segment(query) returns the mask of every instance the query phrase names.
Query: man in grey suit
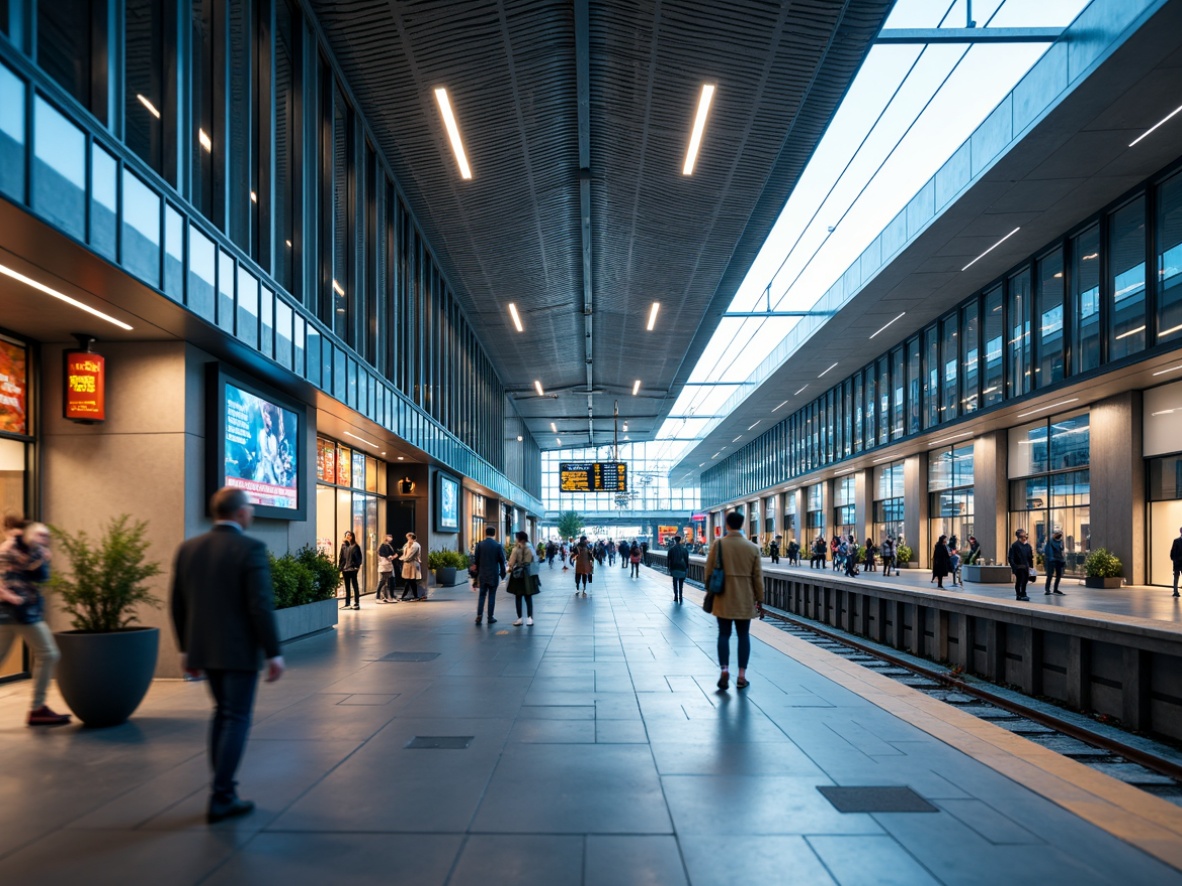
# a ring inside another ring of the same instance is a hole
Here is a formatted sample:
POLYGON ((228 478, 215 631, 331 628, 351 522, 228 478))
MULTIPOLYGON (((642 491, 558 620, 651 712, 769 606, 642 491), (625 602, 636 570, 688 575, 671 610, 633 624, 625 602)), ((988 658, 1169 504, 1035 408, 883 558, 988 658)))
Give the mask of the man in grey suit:
POLYGON ((487 608, 488 624, 492 625, 497 621, 493 616, 495 605, 495 598, 498 582, 506 576, 506 559, 503 547, 495 540, 496 528, 490 525, 485 528, 485 539, 477 544, 475 551, 475 562, 479 587, 478 609, 475 624, 480 626, 487 596, 487 608))
POLYGON ((209 505, 216 524, 209 532, 184 542, 177 551, 172 575, 171 612, 181 654, 181 668, 194 677, 205 673, 215 705, 208 748, 213 777, 207 820, 210 824, 252 812, 254 803, 237 797, 235 774, 246 745, 260 666, 265 655, 268 683, 279 679, 285 670, 273 613, 273 589, 265 544, 244 534, 253 520, 253 508, 245 491, 226 486, 214 494, 209 505))

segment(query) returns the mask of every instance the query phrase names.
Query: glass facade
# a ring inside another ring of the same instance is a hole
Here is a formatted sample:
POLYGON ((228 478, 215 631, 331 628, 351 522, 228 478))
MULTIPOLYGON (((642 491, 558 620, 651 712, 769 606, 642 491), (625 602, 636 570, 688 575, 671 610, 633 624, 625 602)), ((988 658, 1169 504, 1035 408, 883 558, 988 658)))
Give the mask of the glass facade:
POLYGON ((665 446, 655 442, 628 442, 619 446, 619 460, 628 464, 628 491, 624 493, 565 493, 560 491, 559 466, 561 462, 582 461, 616 461, 610 447, 569 449, 541 452, 542 474, 542 499, 549 519, 555 519, 559 511, 574 510, 589 518, 605 523, 607 519, 629 521, 636 513, 667 512, 687 515, 700 507, 699 489, 691 487, 672 487, 667 477, 675 462, 657 456, 665 446))
POLYGON ((933 541, 942 535, 957 539, 958 544, 966 546, 968 537, 974 533, 973 521, 974 503, 974 460, 973 445, 969 445, 956 448, 945 448, 930 452, 928 458, 929 522, 929 538, 933 541))
POLYGON ((904 494, 904 464, 902 460, 874 467, 873 537, 880 542, 889 537, 898 539, 904 536, 905 501, 904 494))
POLYGON ((364 594, 377 586, 377 550, 387 525, 385 501, 387 477, 387 464, 365 453, 324 437, 317 437, 316 533, 318 550, 336 561, 345 532, 352 531, 363 552, 363 565, 357 580, 364 594))

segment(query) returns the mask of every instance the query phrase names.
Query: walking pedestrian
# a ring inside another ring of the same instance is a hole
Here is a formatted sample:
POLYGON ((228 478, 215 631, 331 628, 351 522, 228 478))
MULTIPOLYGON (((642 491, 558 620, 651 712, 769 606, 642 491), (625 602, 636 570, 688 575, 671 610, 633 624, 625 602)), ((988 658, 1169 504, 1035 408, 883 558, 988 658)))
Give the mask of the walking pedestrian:
POLYGON ((393 535, 387 532, 378 550, 378 566, 379 582, 375 592, 375 599, 377 603, 395 603, 393 581, 396 550, 393 544, 393 535))
POLYGON ((816 568, 825 569, 826 545, 822 536, 818 536, 812 547, 812 554, 810 564, 811 568, 818 569, 816 568))
POLYGON ((211 530, 183 543, 176 553, 170 594, 171 614, 184 671, 194 677, 204 672, 215 706, 208 747, 213 776, 207 812, 208 824, 251 813, 255 805, 237 795, 235 775, 246 745, 260 666, 265 658, 266 682, 276 682, 285 672, 273 611, 273 592, 266 544, 245 534, 253 519, 253 508, 245 490, 225 486, 212 496, 211 509, 215 522, 211 530))
POLYGON ((487 620, 489 625, 496 623, 494 614, 497 585, 506 575, 506 558, 502 545, 496 541, 496 527, 488 524, 485 528, 485 537, 476 547, 474 556, 479 588, 478 606, 475 624, 481 625, 487 598, 487 620))
POLYGON ((70 723, 70 715, 57 713, 46 705, 46 695, 60 656, 53 634, 44 620, 44 602, 39 586, 49 578, 49 529, 41 523, 32 523, 16 516, 9 516, 4 519, 5 540, 0 546, 0 661, 4 661, 18 636, 23 640, 33 656, 33 689, 31 706, 25 722, 30 726, 58 726, 70 723))
POLYGON ((609 567, 614 566, 617 550, 616 542, 609 538, 606 548, 608 563, 609 567))
POLYGON ((341 608, 359 610, 360 594, 358 580, 358 573, 363 562, 363 555, 352 531, 346 531, 338 557, 338 566, 341 570, 343 583, 345 591, 345 601, 341 608), (350 594, 354 603, 350 606, 350 594))
POLYGON ((667 556, 667 564, 672 581, 674 602, 681 604, 683 600, 684 583, 688 573, 689 559, 688 549, 682 545, 682 536, 674 536, 674 544, 669 550, 667 556))
POLYGON ((772 565, 779 564, 780 560, 780 546, 781 536, 775 536, 770 543, 769 548, 769 553, 772 565))
POLYGON ((575 547, 572 557, 575 568, 575 595, 579 594, 581 584, 582 596, 587 597, 587 586, 593 579, 594 561, 592 549, 588 543, 586 536, 581 536, 579 541, 575 547))
POLYGON ((726 515, 727 534, 711 546, 704 569, 705 585, 709 587, 711 575, 716 568, 724 572, 724 592, 719 595, 708 595, 712 601, 712 613, 718 621, 718 658, 721 673, 717 685, 721 691, 729 687, 729 645, 732 628, 738 637, 738 675, 735 686, 741 690, 749 685, 746 675, 750 654, 750 620, 761 614, 764 593, 760 552, 758 547, 746 539, 742 532, 744 517, 740 512, 731 512, 726 515))
POLYGON ((522 625, 523 597, 525 601, 526 617, 525 625, 534 625, 532 596, 540 590, 540 581, 536 575, 532 575, 530 565, 533 561, 533 553, 528 543, 528 535, 522 530, 515 535, 516 542, 507 564, 509 575, 507 589, 515 598, 517 618, 513 623, 514 627, 522 625))
POLYGON ((421 556, 421 547, 417 541, 416 533, 408 532, 405 537, 406 542, 401 551, 400 556, 402 563, 402 576, 404 580, 404 588, 400 600, 410 599, 414 601, 425 600, 427 596, 425 592, 420 596, 418 584, 422 577, 420 560, 421 556))
POLYGON ((895 564, 895 546, 893 537, 888 535, 880 547, 880 555, 883 569, 882 571, 884 576, 889 576, 891 573, 891 569, 895 564))
POLYGON ((1028 541, 1028 534, 1023 528, 1015 531, 1015 541, 1010 545, 1007 561, 1015 578, 1015 585, 1016 599, 1020 601, 1029 601, 1026 589, 1034 569, 1034 556, 1032 548, 1028 541))
POLYGON ((629 567, 631 551, 630 545, 626 540, 622 540, 619 546, 619 554, 621 561, 621 567, 626 569, 629 567))
POLYGON ((1060 584, 1066 564, 1063 543, 1063 534, 1061 530, 1055 530, 1044 547, 1044 559, 1046 566, 1045 595, 1066 595, 1060 589, 1060 584), (1055 583, 1052 589, 1052 577, 1055 583))
POLYGON ((1179 537, 1174 539, 1170 551, 1170 556, 1173 566, 1173 597, 1179 597, 1179 576, 1182 571, 1182 528, 1179 529, 1179 537))
POLYGON ((876 556, 878 549, 874 544, 873 540, 867 537, 865 547, 865 567, 867 572, 876 572, 876 556))
POLYGON ((941 533, 934 548, 932 558, 932 581, 936 582, 939 589, 944 589, 943 578, 951 573, 951 562, 947 545, 947 536, 941 533))
POLYGON ((630 545, 629 562, 631 567, 630 578, 639 578, 639 568, 642 557, 642 548, 634 542, 630 545))
POLYGON ((787 556, 789 565, 800 566, 800 544, 794 539, 787 545, 787 556))

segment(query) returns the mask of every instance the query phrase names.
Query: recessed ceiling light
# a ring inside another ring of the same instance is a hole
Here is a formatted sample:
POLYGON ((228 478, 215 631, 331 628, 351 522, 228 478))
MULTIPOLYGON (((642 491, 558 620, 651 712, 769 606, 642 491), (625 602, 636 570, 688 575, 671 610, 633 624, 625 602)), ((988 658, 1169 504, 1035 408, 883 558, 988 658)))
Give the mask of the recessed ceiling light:
POLYGON ((562 443, 561 439, 556 437, 556 441, 558 445, 561 445, 562 443))
POLYGON ((1017 417, 1020 418, 1029 416, 1061 406, 1067 405, 1078 401, 1080 398, 1076 397, 1050 404, 1018 415, 1017 417))
POLYGON ((883 456, 872 460, 872 463, 877 463, 895 458, 895 455, 886 455, 888 456, 883 456))
POLYGON ((523 438, 524 439, 522 435, 517 435, 517 442, 523 442, 523 438))
POLYGON ((1017 227, 1011 231, 963 267, 962 271, 966 270, 974 264, 999 246, 1019 231, 1021 227, 1017 227))
POLYGON ((773 412, 773 413, 787 404, 788 400, 785 400, 770 411, 773 412))
POLYGON ((904 316, 906 312, 901 312, 900 314, 891 320, 879 329, 869 337, 871 340, 895 322, 899 319, 904 316))
POLYGON ((523 327, 516 307, 514 303, 508 303, 508 309, 515 327, 518 332, 524 332, 523 327))
POLYGON ((660 302, 653 302, 650 311, 650 313, 647 324, 647 331, 653 331, 660 306, 660 302))
POLYGON ((461 176, 464 180, 469 180, 473 177, 468 163, 459 130, 451 106, 446 88, 436 88, 434 92, 451 144, 461 176))
POLYGON ((972 432, 965 432, 949 436, 931 442, 927 445, 933 446, 948 442, 962 438, 972 436, 972 432))
POLYGON ((637 379, 633 385, 632 394, 633 396, 637 395, 641 385, 641 380, 637 379))
POLYGON ((629 428, 628 429, 628 424, 629 423, 625 422, 622 427, 624 432, 627 432, 629 428))
POLYGON ((148 98, 141 94, 137 94, 136 99, 157 119, 161 119, 161 113, 148 98))
POLYGON ((714 84, 707 83, 702 86, 696 115, 683 169, 683 175, 692 175, 715 88, 714 84))
POLYGON ((551 421, 550 425, 552 432, 557 433, 556 423, 551 421))
POLYGON ((293 244, 291 240, 289 239, 285 241, 287 246, 287 247, 291 248, 293 244))
POLYGON ((19 281, 41 292, 106 321, 122 329, 130 331, 133 327, 75 299, 36 281, 0 263, 0 273, 19 281))
POLYGON ((1177 371, 1182 369, 1182 363, 1174 366, 1152 373, 1153 376, 1158 376, 1166 374, 1177 371))
POLYGON ((207 152, 212 152, 212 142, 210 137, 203 129, 199 129, 199 142, 202 148, 207 152))
POLYGON ((397 456, 397 460, 401 461, 404 460, 404 456, 397 456))
POLYGON ((1128 147, 1132 147, 1146 137, 1173 117, 1182 111, 1182 105, 1173 111, 1129 144, 1128 147))
POLYGON ((250 197, 251 201, 257 204, 258 200, 257 194, 253 189, 250 193, 250 197))
POLYGON ((835 476, 840 476, 845 474, 852 473, 856 468, 847 468, 842 470, 835 472, 835 476))
POLYGON ((832 364, 818 376, 819 379, 828 373, 839 364, 835 362, 832 364))
POLYGON ((534 385, 537 392, 539 396, 545 396, 545 393, 541 383, 539 380, 535 380, 534 385))

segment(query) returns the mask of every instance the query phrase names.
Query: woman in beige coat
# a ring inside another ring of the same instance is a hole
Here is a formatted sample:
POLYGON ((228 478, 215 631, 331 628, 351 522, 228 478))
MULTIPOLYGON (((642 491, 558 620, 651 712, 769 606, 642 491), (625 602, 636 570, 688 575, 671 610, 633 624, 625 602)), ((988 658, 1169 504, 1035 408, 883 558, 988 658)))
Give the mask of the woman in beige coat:
POLYGON ((522 625, 522 601, 524 597, 526 609, 526 625, 530 626, 534 625, 532 596, 538 592, 541 583, 536 575, 532 575, 530 565, 536 558, 527 533, 520 531, 515 536, 516 542, 506 565, 508 573, 507 591, 515 597, 517 618, 513 623, 514 627, 522 625))
POLYGON ((738 677, 735 687, 742 689, 747 687, 746 670, 750 655, 749 621, 761 613, 764 593, 760 552, 757 546, 745 538, 741 530, 744 522, 744 516, 736 511, 726 515, 727 534, 711 546, 705 566, 705 582, 709 588, 710 577, 717 565, 721 548, 721 567, 725 575, 725 588, 723 594, 714 596, 712 614, 719 620, 718 655, 721 673, 717 686, 725 691, 729 684, 729 643, 733 625, 738 637, 738 677))

